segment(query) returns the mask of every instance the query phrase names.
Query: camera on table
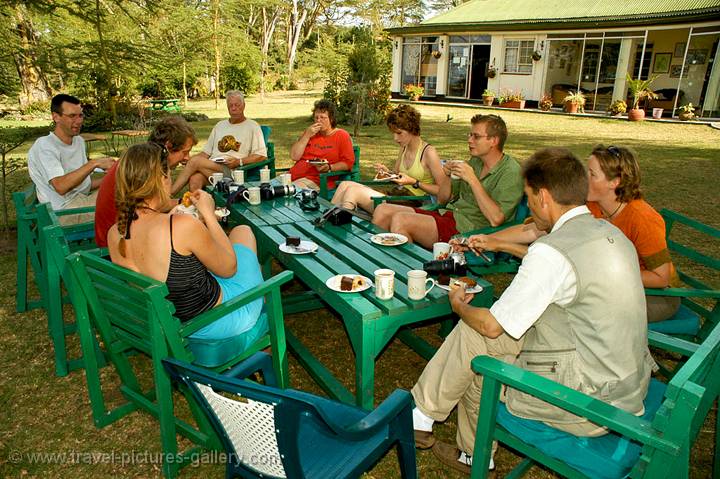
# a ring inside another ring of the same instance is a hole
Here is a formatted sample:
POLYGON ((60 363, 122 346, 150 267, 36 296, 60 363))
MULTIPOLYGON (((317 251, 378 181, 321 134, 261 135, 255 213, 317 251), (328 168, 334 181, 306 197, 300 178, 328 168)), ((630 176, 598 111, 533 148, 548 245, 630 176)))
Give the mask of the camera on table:
POLYGON ((232 179, 230 178, 223 178, 222 180, 217 182, 215 186, 215 190, 219 193, 224 194, 229 194, 230 192, 230 185, 234 184, 232 179))
POLYGON ((230 204, 238 203, 245 200, 243 193, 248 190, 247 186, 243 185, 237 185, 233 183, 232 187, 232 191, 229 192, 227 200, 227 205, 232 205, 230 204), (237 186, 237 189, 234 187, 237 186))
POLYGON ((434 260, 423 263, 423 270, 432 276, 443 275, 455 275, 464 276, 467 272, 467 268, 464 254, 460 253, 452 253, 449 259, 441 260, 434 260))
POLYGON ((262 183, 260 186, 260 195, 263 200, 270 200, 277 197, 290 196, 296 194, 296 189, 295 185, 282 185, 274 186, 269 183, 262 183))
POLYGON ((297 192, 295 196, 301 208, 305 211, 311 211, 318 210, 320 206, 317 199, 318 195, 317 191, 307 189, 302 189, 297 192))

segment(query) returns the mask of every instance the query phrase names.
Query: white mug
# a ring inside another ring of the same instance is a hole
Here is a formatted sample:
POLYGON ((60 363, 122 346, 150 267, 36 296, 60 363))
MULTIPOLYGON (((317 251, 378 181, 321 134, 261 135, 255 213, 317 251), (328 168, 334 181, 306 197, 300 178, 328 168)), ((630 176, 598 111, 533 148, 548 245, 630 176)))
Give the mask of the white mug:
POLYGON ((251 187, 246 190, 242 192, 243 197, 252 205, 258 205, 261 203, 260 188, 258 187, 251 187))
POLYGON ((268 183, 270 180, 270 171, 268 167, 266 166, 260 170, 260 179, 261 183, 268 183))
POLYGON ((224 177, 224 174, 220 172, 216 173, 214 173, 209 177, 208 178, 209 183, 213 188, 217 185, 216 184, 222 181, 224 177))
POLYGON ((239 185, 245 184, 244 183, 244 170, 233 170, 232 172, 232 176, 233 182, 234 182, 239 185))
POLYGON ((449 253, 450 255, 451 248, 450 244, 446 242, 437 242, 433 244, 433 259, 439 260, 441 255, 446 255, 441 259, 448 259, 449 253))
POLYGON ((285 173, 281 175, 279 175, 281 184, 287 186, 291 185, 292 183, 292 175, 289 173, 285 173))
MULTIPOLYGON (((452 164, 463 163, 463 161, 461 160, 449 160, 449 162, 452 166, 452 164)), ((452 180, 456 180, 460 179, 460 177, 453 173, 451 173, 450 177, 452 180)))
POLYGON ((394 271, 387 269, 379 269, 374 272, 375 284, 375 294, 378 299, 388 300, 394 296, 394 271))
POLYGON ((433 279, 427 277, 427 272, 420 270, 412 270, 407 273, 408 281, 408 298, 415 300, 422 300, 430 292, 435 285, 433 279), (430 282, 430 287, 427 289, 427 283, 430 282))

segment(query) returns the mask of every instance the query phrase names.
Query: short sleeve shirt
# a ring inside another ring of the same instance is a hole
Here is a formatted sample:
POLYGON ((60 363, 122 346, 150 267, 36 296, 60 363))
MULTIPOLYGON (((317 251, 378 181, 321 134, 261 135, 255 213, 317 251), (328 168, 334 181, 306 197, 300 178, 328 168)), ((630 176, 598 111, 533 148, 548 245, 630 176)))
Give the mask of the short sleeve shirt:
POLYGON ((85 147, 85 142, 82 137, 78 135, 74 136, 71 145, 64 144, 53 132, 46 136, 37 139, 28 152, 28 165, 29 175, 36 187, 38 201, 50 203, 53 209, 58 210, 65 209, 67 204, 79 195, 86 195, 90 193, 92 182, 89 174, 78 186, 61 196, 50 183, 52 179, 63 176, 80 168, 87 163, 85 147))
MULTIPOLYGON (((352 169, 355 161, 352 140, 350 136, 345 130, 338 128, 330 135, 326 136, 318 133, 310 138, 301 157, 290 170, 290 173, 293 181, 302 178, 306 178, 319 185, 320 181, 318 170, 315 166, 308 163, 308 161, 317 158, 326 159, 330 164, 345 163, 348 167, 348 169, 352 169)), ((334 181, 329 181, 329 187, 334 188, 334 181)))
MULTIPOLYGON (((474 157, 468 161, 488 194, 498 205, 507 219, 513 218, 517 206, 523 196, 523 182, 519 163, 508 155, 504 154, 502 159, 491 169, 485 177, 481 178, 483 163, 481 159, 474 157)), ((490 226, 490 222, 482 213, 470 185, 462 180, 452 180, 452 201, 447 204, 445 208, 453 213, 457 230, 462 233, 476 229, 490 226)))
POLYGON ((207 141, 202 151, 212 158, 218 156, 229 155, 243 158, 253 154, 265 157, 267 156, 267 151, 262 131, 258 123, 251 119, 246 119, 239 123, 233 124, 227 119, 217 123, 211 132, 207 141))

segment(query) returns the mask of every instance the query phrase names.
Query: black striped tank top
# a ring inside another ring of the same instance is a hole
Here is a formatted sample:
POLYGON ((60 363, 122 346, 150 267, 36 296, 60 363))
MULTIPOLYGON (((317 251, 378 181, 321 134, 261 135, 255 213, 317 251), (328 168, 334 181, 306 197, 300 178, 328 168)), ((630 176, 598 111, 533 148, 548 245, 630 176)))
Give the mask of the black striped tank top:
POLYGON ((174 304, 176 311, 175 316, 184 322, 214 307, 221 293, 221 288, 217 281, 194 254, 184 256, 174 250, 172 226, 173 215, 170 215, 170 232, 171 250, 169 268, 166 282, 169 292, 167 298, 174 304))

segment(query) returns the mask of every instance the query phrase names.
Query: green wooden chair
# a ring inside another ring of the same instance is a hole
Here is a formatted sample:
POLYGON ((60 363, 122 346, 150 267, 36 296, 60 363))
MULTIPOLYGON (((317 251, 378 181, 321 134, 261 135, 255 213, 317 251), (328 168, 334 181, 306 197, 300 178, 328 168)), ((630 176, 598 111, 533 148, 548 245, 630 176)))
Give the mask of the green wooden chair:
POLYGON ((165 284, 114 264, 82 250, 67 257, 72 283, 70 290, 80 337, 93 418, 97 427, 103 427, 138 409, 143 409, 159 419, 161 444, 164 455, 162 469, 165 477, 174 477, 180 467, 190 462, 191 455, 200 447, 219 450, 221 445, 205 415, 187 390, 182 391, 188 401, 196 426, 174 416, 171 382, 162 365, 162 359, 170 357, 217 371, 224 371, 260 350, 271 346, 273 365, 280 387, 288 386, 287 357, 281 300, 280 286, 292 279, 293 273, 289 271, 282 272, 253 289, 184 323, 174 316, 174 306, 166 298, 168 291, 165 284), (245 351, 238 350, 236 338, 215 341, 199 340, 189 337, 194 333, 249 302, 261 297, 265 298, 264 314, 268 316, 269 332, 245 351), (97 332, 120 379, 120 392, 127 401, 111 410, 105 404, 95 347, 93 341, 97 332), (130 354, 146 355, 151 361, 153 369, 153 385, 145 392, 129 361, 130 354), (179 432, 199 446, 179 454, 175 432, 179 432))
MULTIPOLYGON (((65 259, 74 250, 84 249, 99 256, 107 256, 107 248, 97 248, 93 240, 94 236, 94 223, 87 223, 83 225, 87 230, 89 240, 75 244, 72 249, 66 237, 65 230, 59 223, 57 217, 48 204, 41 204, 37 206, 38 223, 42 226, 39 235, 40 260, 43 265, 43 306, 46 312, 48 320, 48 330, 53 343, 55 359, 55 367, 56 375, 62 377, 73 371, 84 367, 82 357, 70 358, 67 348, 66 337, 74 335, 77 330, 76 323, 72 321, 66 321, 63 312, 63 304, 69 302, 69 296, 63 294, 63 285, 66 289, 70 287, 69 273, 65 259)), ((104 365, 104 358, 97 348, 99 365, 104 365)))
POLYGON ((372 412, 296 390, 276 389, 269 358, 265 353, 258 353, 240 365, 233 373, 221 376, 173 359, 165 359, 163 363, 173 379, 188 388, 203 407, 223 443, 227 457, 226 477, 262 478, 267 477, 309 478, 357 478, 370 468, 392 448, 396 446, 402 478, 417 478, 414 441, 412 430, 412 396, 406 391, 396 390, 372 412), (265 385, 242 380, 258 371, 262 371, 265 385))
POLYGON ((359 181, 360 177, 360 149, 358 145, 353 145, 353 148, 355 160, 352 169, 348 171, 334 171, 320 174, 320 188, 319 195, 323 198, 330 200, 335 192, 336 188, 329 189, 329 180, 339 181, 346 180, 355 181, 359 181))
MULTIPOLYGON (((16 295, 16 312, 23 312, 44 306, 43 299, 44 272, 40 256, 39 243, 39 234, 40 228, 37 221, 37 210, 38 202, 34 185, 30 185, 22 191, 14 192, 12 196, 16 211, 17 223, 17 256, 16 295), (34 282, 40 294, 35 297, 29 297, 29 274, 28 264, 32 270, 34 282)), ((65 226, 66 237, 71 245, 78 241, 82 242, 87 239, 87 230, 84 224, 79 225, 65 226)), ((54 212, 58 216, 94 212, 94 207, 82 207, 54 212)))
POLYGON ((680 279, 687 287, 680 288, 646 289, 646 295, 676 296, 682 298, 680 309, 672 318, 659 322, 649 323, 649 329, 666 334, 676 335, 697 342, 702 342, 720 321, 720 284, 716 281, 712 284, 699 278, 701 273, 708 278, 717 278, 720 270, 720 258, 705 252, 710 245, 717 248, 720 243, 720 230, 708 226, 671 210, 664 209, 660 212, 665 221, 667 244, 680 279))
POLYGON ((266 166, 270 169, 271 177, 272 178, 276 176, 275 155, 274 143, 269 140, 272 131, 271 127, 265 125, 261 125, 263 136, 267 151, 267 156, 265 160, 240 167, 238 169, 245 171, 245 181, 259 181, 260 177, 259 171, 266 166))
MULTIPOLYGON (((650 345, 685 355, 689 358, 666 385, 652 378, 645 404, 645 414, 639 417, 534 373, 486 356, 478 356, 472 360, 472 369, 483 376, 482 394, 473 459, 472 478, 486 478, 494 439, 526 457, 507 477, 521 477, 535 462, 567 478, 620 478, 675 479, 688 477, 692 447, 709 411, 720 393, 720 327, 715 327, 700 345, 652 332, 648 333, 650 345), (502 386, 512 387, 606 427, 611 431, 607 435, 594 438, 581 438, 554 429, 541 422, 524 419, 511 415, 499 400, 502 386)), ((716 458, 712 477, 720 477, 720 462, 716 458)), ((716 420, 715 451, 720 444, 716 420)))

